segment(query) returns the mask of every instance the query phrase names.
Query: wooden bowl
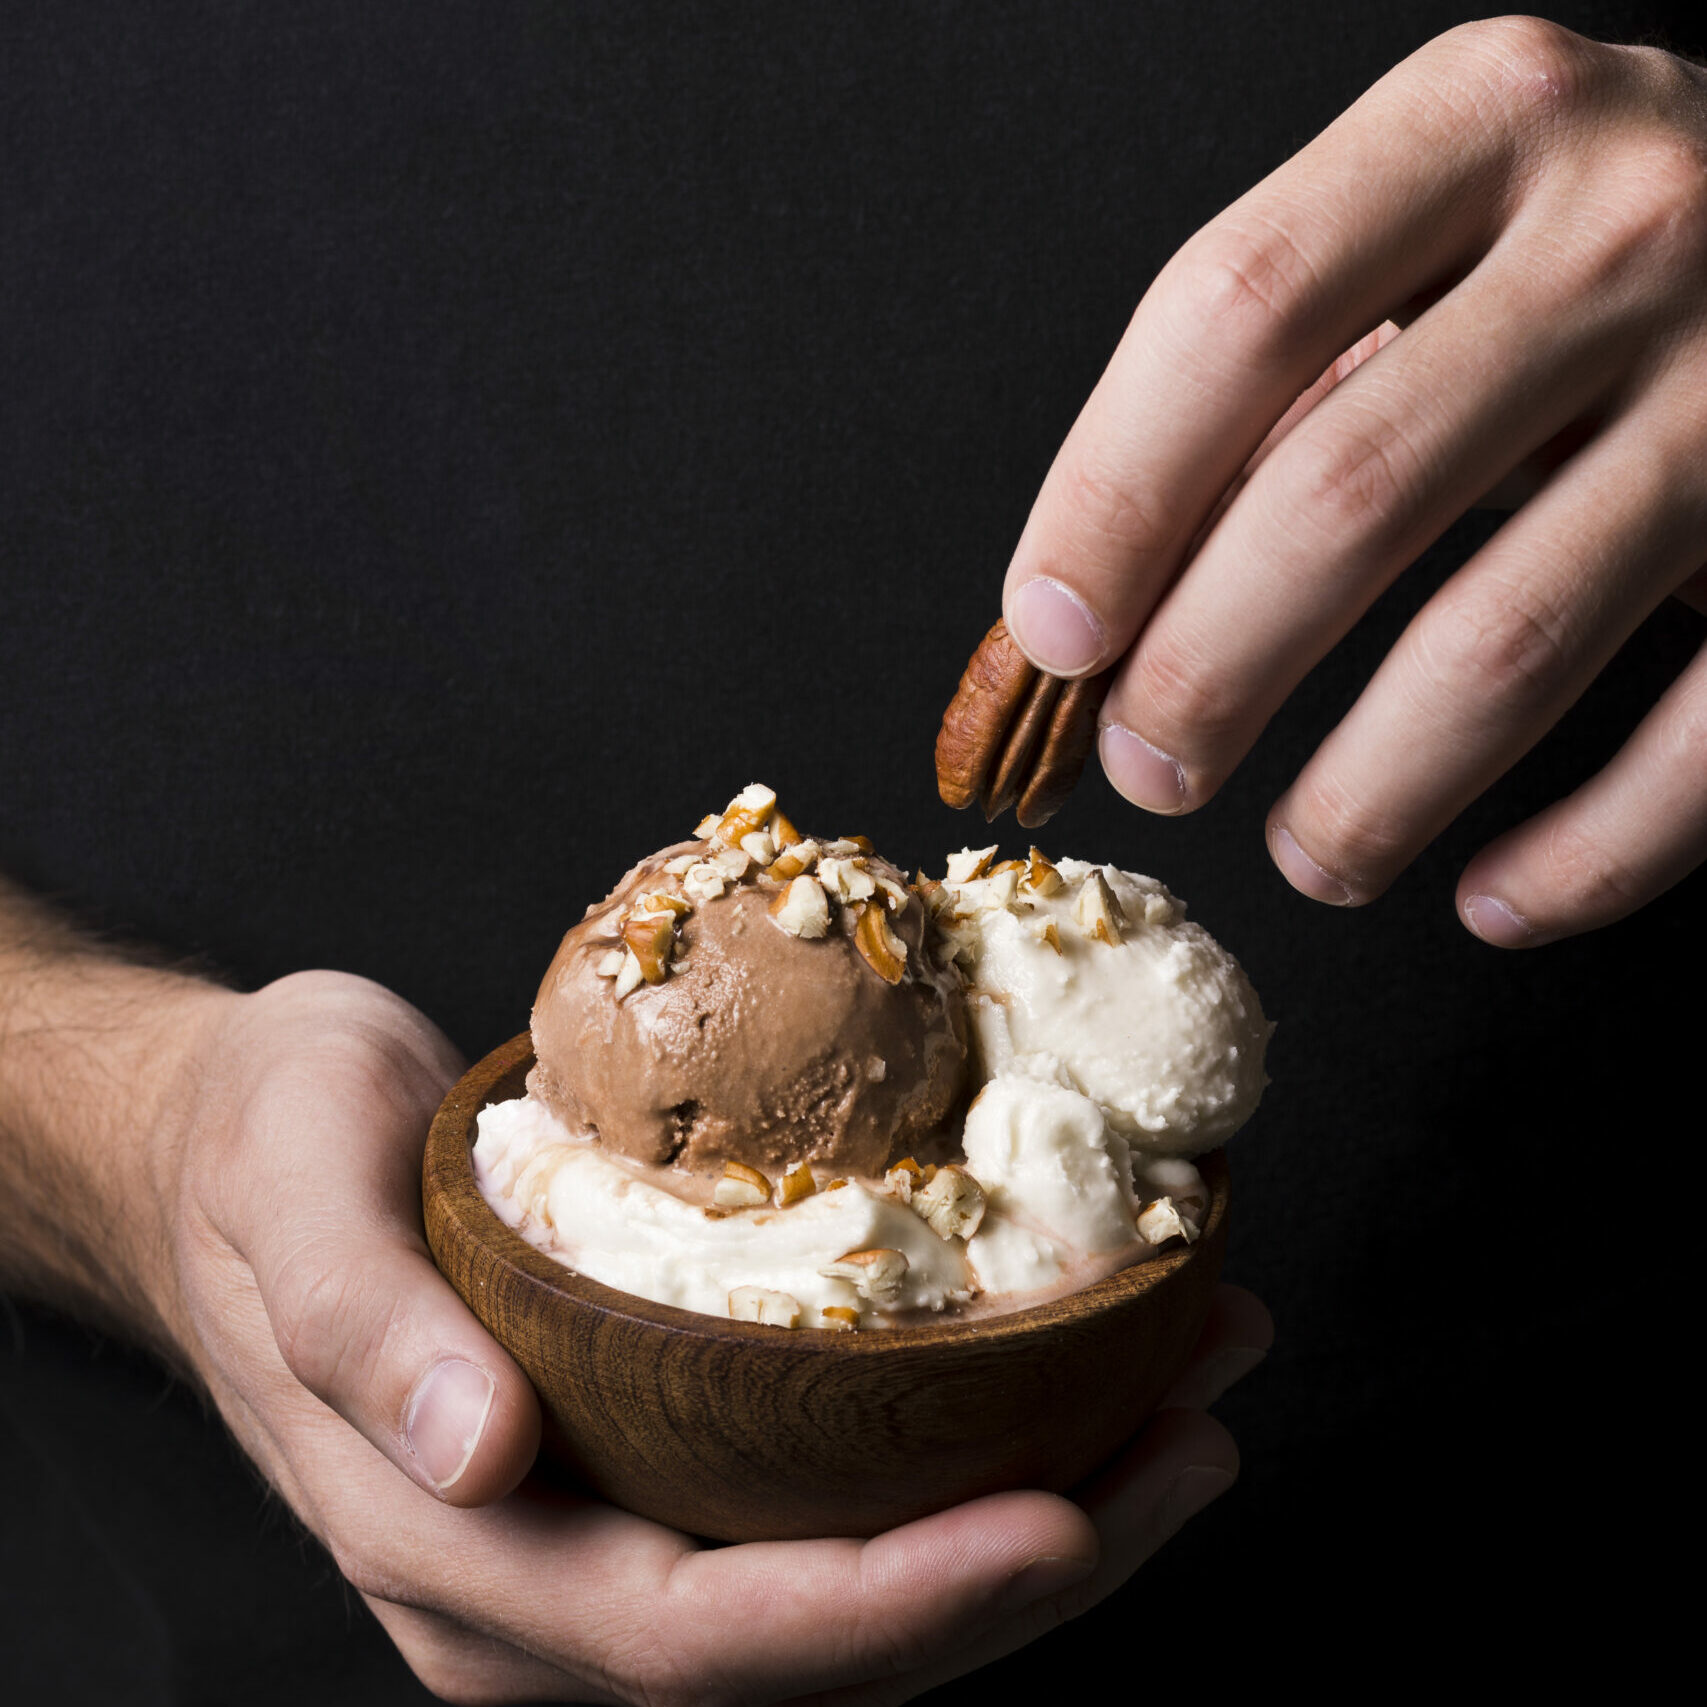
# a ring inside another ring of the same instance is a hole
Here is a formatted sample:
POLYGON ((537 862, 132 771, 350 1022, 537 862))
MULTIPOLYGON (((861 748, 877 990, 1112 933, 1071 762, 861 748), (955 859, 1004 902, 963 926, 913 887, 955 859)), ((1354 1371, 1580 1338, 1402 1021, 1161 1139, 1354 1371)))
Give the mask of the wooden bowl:
POLYGON ((534 1055, 525 1032, 474 1065, 447 1096, 427 1138, 423 1191, 427 1235, 437 1263, 477 1316, 531 1377, 546 1414, 546 1447, 595 1492, 624 1508, 696 1535, 726 1541, 869 1535, 978 1495, 1023 1486, 1065 1491, 1110 1457, 1148 1415, 1183 1368, 1205 1320, 1222 1261, 1227 1231, 1228 1173, 1220 1151, 1199 1161, 1213 1198, 1198 1242, 1118 1273, 1077 1294, 1008 1315, 845 1334, 763 1327, 681 1310, 616 1291, 559 1265, 503 1223, 478 1193, 470 1153, 480 1108, 521 1094, 534 1055))

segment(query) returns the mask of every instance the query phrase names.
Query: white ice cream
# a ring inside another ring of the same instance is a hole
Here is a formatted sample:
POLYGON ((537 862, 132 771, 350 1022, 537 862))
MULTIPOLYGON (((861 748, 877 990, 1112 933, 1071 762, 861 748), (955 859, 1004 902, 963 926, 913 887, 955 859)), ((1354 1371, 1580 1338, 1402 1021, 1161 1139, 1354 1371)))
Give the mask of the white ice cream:
POLYGON ((1057 868, 1063 884, 1053 894, 1028 896, 1018 883, 1008 905, 992 904, 1008 886, 988 878, 952 887, 964 916, 947 921, 970 972, 969 995, 986 1077, 1021 1067, 1036 1077, 1059 1079, 1095 1101, 1113 1126, 1146 1155, 1196 1155, 1223 1142, 1253 1113, 1266 1082, 1263 1055, 1272 1030, 1239 964, 1201 927, 1184 919, 1184 906, 1154 879, 1064 859, 1057 868), (1087 881, 1099 871, 1117 905, 1117 948, 1088 936, 1075 914, 1087 881))
POLYGON ((1262 1057, 1271 1029, 1240 967, 1155 880, 1077 861, 987 874, 988 855, 961 854, 949 863, 965 880, 945 883, 931 903, 947 947, 965 971, 978 1044, 974 1083, 982 1082, 960 1133, 962 1165, 983 1190, 984 1215, 969 1237, 942 1236, 925 1221, 906 1182, 849 1180, 837 1186, 820 1171, 817 1192, 794 1203, 720 1212, 673 1186, 668 1169, 643 1167, 613 1155, 527 1097, 482 1111, 474 1152, 476 1178, 492 1207, 533 1243, 594 1280, 649 1299, 715 1315, 745 1314, 760 1295, 800 1326, 838 1326, 823 1311, 855 1312, 863 1326, 906 1311, 1009 1308, 1072 1289, 1154 1255, 1170 1237, 1196 1238, 1209 1193, 1189 1158, 1221 1143, 1253 1112, 1265 1082, 1262 1057), (850 1252, 899 1252, 906 1265, 880 1292, 822 1271, 850 1252))

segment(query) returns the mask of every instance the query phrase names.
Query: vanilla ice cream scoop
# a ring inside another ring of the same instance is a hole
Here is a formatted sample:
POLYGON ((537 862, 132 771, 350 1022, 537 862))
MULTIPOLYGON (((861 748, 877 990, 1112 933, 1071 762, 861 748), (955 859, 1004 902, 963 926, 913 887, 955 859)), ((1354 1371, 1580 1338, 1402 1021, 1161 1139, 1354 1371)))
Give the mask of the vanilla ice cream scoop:
POLYGON ((1021 1067, 1070 1087, 1101 1107, 1111 1127, 1143 1155, 1195 1156, 1223 1142, 1253 1114, 1267 1080, 1262 1062, 1272 1029, 1241 966, 1204 929, 1184 919, 1184 906, 1156 880, 1077 860, 1008 862, 1008 869, 987 869, 992 850, 966 850, 950 859, 950 875, 937 896, 938 921, 950 936, 964 968, 984 1079, 1021 1067))

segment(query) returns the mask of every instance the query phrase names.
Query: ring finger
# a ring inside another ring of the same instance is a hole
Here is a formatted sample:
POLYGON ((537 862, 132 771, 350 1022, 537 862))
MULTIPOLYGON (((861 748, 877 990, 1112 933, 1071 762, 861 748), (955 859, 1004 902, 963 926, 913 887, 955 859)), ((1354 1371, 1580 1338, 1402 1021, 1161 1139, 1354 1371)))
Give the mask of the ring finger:
POLYGON ((1417 615, 1343 722, 1332 732, 1270 815, 1270 849, 1292 885, 1322 901, 1354 905, 1377 895, 1434 835, 1525 752, 1580 694, 1647 613, 1688 576, 1698 558, 1707 499, 1683 473, 1698 456, 1698 434, 1672 434, 1668 454, 1661 399, 1614 422, 1496 535, 1417 615))

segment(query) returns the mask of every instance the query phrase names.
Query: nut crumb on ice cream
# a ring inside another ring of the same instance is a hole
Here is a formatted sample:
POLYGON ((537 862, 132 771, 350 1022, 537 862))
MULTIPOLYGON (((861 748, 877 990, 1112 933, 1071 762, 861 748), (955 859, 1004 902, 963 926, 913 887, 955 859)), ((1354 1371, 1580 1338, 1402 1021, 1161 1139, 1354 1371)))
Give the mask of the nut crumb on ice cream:
POLYGON ((910 882, 861 838, 814 839, 798 832, 757 783, 700 824, 694 839, 645 859, 566 936, 542 983, 531 1025, 537 1059, 525 1097, 482 1110, 473 1157, 481 1190, 500 1216, 541 1249, 596 1281, 661 1303, 778 1327, 845 1331, 907 1321, 921 1311, 1004 1312, 1079 1288, 1196 1234, 1209 1194, 1190 1158, 1222 1143, 1256 1108, 1270 1026, 1238 964, 1153 880, 1073 860, 997 860, 995 848, 951 854, 943 880, 910 882))

